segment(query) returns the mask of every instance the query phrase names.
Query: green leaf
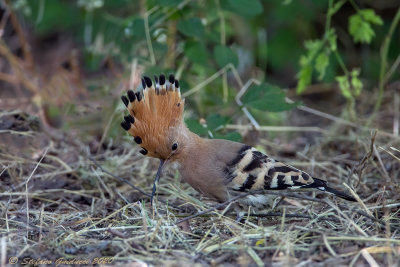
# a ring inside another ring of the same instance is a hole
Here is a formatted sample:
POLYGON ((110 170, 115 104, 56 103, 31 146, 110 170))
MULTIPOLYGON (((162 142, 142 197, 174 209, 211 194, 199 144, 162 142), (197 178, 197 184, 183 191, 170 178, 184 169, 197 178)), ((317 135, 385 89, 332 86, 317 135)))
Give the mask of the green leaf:
POLYGON ((143 19, 141 18, 134 18, 130 21, 129 21, 127 26, 124 30, 124 33, 126 37, 134 36, 138 37, 142 37, 144 40, 145 32, 145 24, 143 19))
POLYGON ((363 83, 362 82, 359 78, 360 71, 357 69, 353 69, 351 73, 351 86, 353 87, 354 91, 354 93, 353 93, 355 96, 359 96, 361 92, 363 87, 363 83))
POLYGON ((323 46, 323 41, 321 40, 308 40, 304 43, 306 50, 307 48, 307 58, 312 59, 315 57, 315 56, 320 50, 323 46))
POLYGON ((346 75, 342 76, 338 76, 335 78, 337 82, 338 80, 340 91, 341 89, 342 94, 345 98, 350 100, 354 98, 353 97, 350 90, 350 84, 346 75))
POLYGON ((353 36, 354 42, 366 43, 370 43, 375 34, 370 24, 362 19, 358 14, 351 16, 349 22, 349 31, 352 36, 353 36))
MULTIPOLYGON (((296 92, 299 94, 306 90, 307 86, 311 83, 312 78, 313 64, 315 58, 323 47, 324 43, 322 40, 307 40, 304 44, 307 51, 305 55, 300 56, 300 63, 301 69, 297 74, 298 82, 296 92)), ((322 70, 322 65, 320 65, 320 70, 322 70)), ((320 63, 322 64, 322 58, 320 63)))
POLYGON ((299 94, 303 92, 307 89, 307 86, 311 84, 312 76, 312 67, 311 65, 307 65, 303 67, 302 67, 298 74, 295 76, 298 78, 298 82, 296 90, 297 93, 299 94))
POLYGON ((383 23, 382 19, 377 15, 375 14, 374 10, 370 9, 363 9, 353 15, 349 18, 349 33, 353 36, 354 42, 366 43, 370 43, 375 34, 374 30, 372 28, 371 24, 382 25, 383 23))
POLYGON ((207 61, 208 55, 206 48, 203 43, 197 42, 193 42, 189 41, 185 43, 184 49, 184 53, 187 58, 191 61, 202 65, 206 65, 207 61))
POLYGON ((372 9, 363 9, 358 12, 363 18, 365 20, 373 24, 380 25, 384 24, 383 23, 383 21, 380 16, 376 15, 374 10, 372 9))
POLYGON ((230 132, 226 134, 222 134, 216 133, 214 136, 215 139, 224 139, 233 141, 237 142, 241 142, 242 140, 242 136, 237 132, 230 132))
POLYGON ((204 27, 200 19, 198 18, 189 18, 191 19, 182 20, 178 22, 178 30, 183 34, 189 37, 202 37, 204 34, 204 27))
POLYGON ((182 1, 183 3, 183 0, 156 0, 155 3, 161 5, 161 6, 174 7, 178 6, 182 1))
POLYGON ((238 62, 238 58, 237 56, 229 47, 221 45, 217 45, 214 49, 214 55, 217 65, 221 68, 225 67, 227 64, 231 63, 235 66, 237 66, 238 62))
POLYGON ((291 109, 300 104, 298 103, 287 103, 285 100, 285 95, 283 91, 279 87, 267 84, 263 84, 256 86, 252 86, 243 97, 242 100, 243 104, 248 107, 253 108, 264 111, 279 112, 291 109))
MULTIPOLYGON (((83 12, 80 12, 80 10, 76 3, 72 4, 67 1, 22 1, 24 2, 29 4, 29 5, 33 4, 37 5, 37 8, 32 8, 31 10, 34 16, 40 16, 41 18, 35 26, 35 32, 44 36, 52 32, 56 31, 58 26, 62 25, 63 30, 68 31, 74 29, 78 27, 82 27, 83 23, 83 12), (40 15, 37 13, 40 9, 45 11, 40 15), (38 6, 42 4, 44 5, 40 8, 38 6), (72 17, 71 14, 76 14, 72 17)), ((12 3, 16 1, 10 1, 12 3)))
POLYGON ((208 135, 208 129, 198 122, 198 120, 191 118, 187 118, 185 121, 186 124, 190 131, 191 131, 197 134, 205 136, 208 135))
POLYGON ((324 78, 326 69, 329 64, 329 57, 326 52, 322 52, 317 56, 315 64, 315 66, 316 71, 320 72, 319 73, 318 79, 321 80, 324 78))
POLYGON ((263 6, 259 0, 225 0, 221 1, 221 6, 227 10, 228 10, 243 16, 252 16, 256 15, 261 14, 263 10, 263 6))
POLYGON ((224 127, 228 121, 228 119, 218 114, 210 114, 206 119, 207 124, 207 128, 212 131, 214 131, 224 127))

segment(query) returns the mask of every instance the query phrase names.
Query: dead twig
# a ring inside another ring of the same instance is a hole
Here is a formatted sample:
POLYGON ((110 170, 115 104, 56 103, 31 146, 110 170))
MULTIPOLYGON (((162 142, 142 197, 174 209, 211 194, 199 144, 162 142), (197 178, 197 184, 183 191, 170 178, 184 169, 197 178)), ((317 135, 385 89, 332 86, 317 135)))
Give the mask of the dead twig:
POLYGON ((351 168, 351 172, 349 178, 351 178, 355 171, 357 174, 359 179, 357 185, 354 187, 358 187, 358 186, 361 180, 362 174, 363 171, 366 165, 367 160, 371 157, 374 151, 374 149, 375 139, 377 134, 377 130, 375 130, 372 135, 371 137, 370 148, 369 152, 359 161, 359 163, 351 168))
POLYGON ((16 15, 9 4, 8 0, 5 1, 6 5, 7 13, 9 12, 10 19, 13 26, 18 37, 22 50, 24 58, 26 63, 29 68, 33 66, 33 57, 31 51, 31 49, 24 32, 20 24, 16 15))

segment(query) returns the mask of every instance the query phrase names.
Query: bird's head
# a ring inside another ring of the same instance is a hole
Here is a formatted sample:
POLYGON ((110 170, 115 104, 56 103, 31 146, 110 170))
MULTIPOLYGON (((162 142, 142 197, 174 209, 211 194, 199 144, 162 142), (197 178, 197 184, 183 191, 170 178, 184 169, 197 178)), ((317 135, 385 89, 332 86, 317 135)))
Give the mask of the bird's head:
POLYGON ((120 97, 129 111, 129 115, 125 116, 121 125, 129 134, 133 136, 136 143, 141 146, 140 154, 160 159, 164 161, 168 160, 173 161, 179 157, 188 137, 188 131, 183 121, 182 115, 184 108, 184 101, 181 97, 179 85, 179 81, 175 79, 173 75, 170 75, 168 81, 162 73, 159 77, 155 76, 154 83, 150 78, 145 76, 142 80, 143 92, 138 92, 134 93, 131 89, 127 92, 127 96, 120 97))

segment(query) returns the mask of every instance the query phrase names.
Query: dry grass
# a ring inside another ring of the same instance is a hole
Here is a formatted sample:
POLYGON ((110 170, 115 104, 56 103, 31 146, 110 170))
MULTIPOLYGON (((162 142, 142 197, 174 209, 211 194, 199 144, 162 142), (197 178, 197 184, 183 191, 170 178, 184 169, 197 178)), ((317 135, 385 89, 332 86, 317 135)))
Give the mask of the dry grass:
MULTIPOLYGON (((337 155, 346 148, 346 153, 354 153, 352 148, 357 141, 358 159, 369 155, 372 141, 368 133, 355 130, 343 135, 324 137, 324 142, 300 153, 294 157, 280 158, 330 180, 338 188, 344 182, 350 185, 359 202, 354 204, 316 193, 282 193, 287 196, 276 209, 259 216, 249 215, 243 223, 235 223, 235 215, 228 213, 224 214, 225 208, 215 209, 178 224, 177 222, 189 216, 214 207, 215 203, 205 199, 187 185, 180 183, 178 174, 172 169, 161 178, 154 209, 150 206, 149 196, 158 161, 140 156, 129 138, 115 144, 106 139, 102 149, 82 142, 66 134, 63 141, 53 142, 34 130, 20 131, 11 128, 1 134, 28 143, 44 138, 46 144, 29 156, 2 148, 0 156, 1 171, 0 216, 2 262, 6 263, 11 256, 17 256, 21 264, 25 258, 55 261, 60 258, 75 260, 112 260, 114 265, 129 262, 142 262, 155 265, 225 265, 320 266, 346 265, 357 266, 364 265, 377 266, 398 264, 400 259, 399 176, 398 139, 378 135, 372 146, 373 150, 363 166, 347 154, 337 155), (117 179, 111 175, 129 180, 133 185, 142 189, 145 195, 117 179)), ((279 146, 263 138, 258 141, 272 155, 279 155, 279 146)), ((8 114, 3 113, 1 119, 10 118, 8 114)))

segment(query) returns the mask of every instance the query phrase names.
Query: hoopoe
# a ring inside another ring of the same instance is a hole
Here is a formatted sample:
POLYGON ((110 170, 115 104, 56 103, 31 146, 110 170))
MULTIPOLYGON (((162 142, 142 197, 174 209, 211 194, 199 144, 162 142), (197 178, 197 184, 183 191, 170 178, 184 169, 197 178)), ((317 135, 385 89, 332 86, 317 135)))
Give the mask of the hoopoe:
MULTIPOLYGON (((353 197, 328 186, 326 181, 313 177, 305 172, 276 160, 247 145, 227 140, 202 138, 189 130, 183 121, 184 99, 181 99, 179 81, 170 75, 168 81, 163 73, 160 77, 155 76, 155 83, 148 77, 144 76, 142 80, 143 92, 134 92, 130 90, 121 98, 130 113, 126 116, 120 126, 133 136, 136 143, 141 146, 140 154, 160 159, 160 165, 157 173, 158 179, 165 162, 173 162, 177 163, 181 178, 199 192, 220 202, 225 202, 241 192, 262 191, 254 195, 249 195, 239 201, 241 206, 246 205, 257 207, 264 206, 268 200, 267 195, 267 190, 302 189, 314 189, 329 193, 349 201, 356 201, 353 197)), ((154 196, 156 180, 153 189, 154 196)))

